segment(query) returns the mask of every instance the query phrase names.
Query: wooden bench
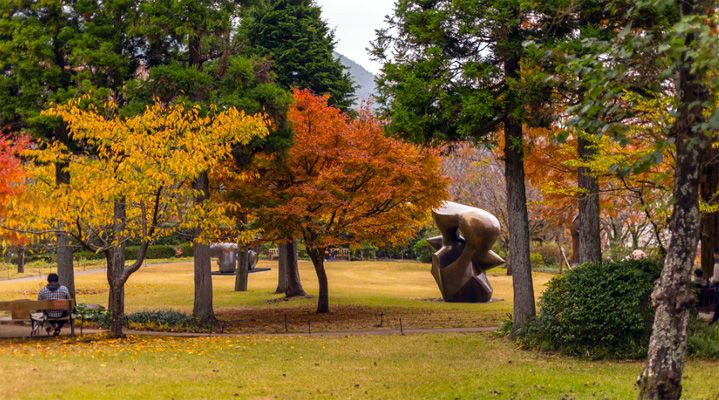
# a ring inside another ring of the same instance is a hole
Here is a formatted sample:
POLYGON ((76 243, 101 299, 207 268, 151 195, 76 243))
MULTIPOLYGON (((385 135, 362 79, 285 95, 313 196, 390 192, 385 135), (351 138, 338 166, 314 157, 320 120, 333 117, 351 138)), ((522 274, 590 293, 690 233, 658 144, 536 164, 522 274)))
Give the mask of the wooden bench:
POLYGON ((343 259, 351 261, 351 253, 349 248, 331 248, 328 255, 330 259, 343 259))
POLYGON ((74 336, 74 302, 71 300, 24 300, 6 301, 0 301, 0 311, 6 311, 11 313, 11 319, 0 321, 6 323, 31 322, 31 336, 37 335, 38 326, 42 321, 32 318, 32 313, 46 311, 66 311, 68 316, 57 318, 46 317, 44 321, 50 322, 65 321, 69 322, 71 335, 74 336))
POLYGON ((274 258, 279 258, 279 248, 272 248, 268 249, 268 256, 270 261, 276 259, 274 258))

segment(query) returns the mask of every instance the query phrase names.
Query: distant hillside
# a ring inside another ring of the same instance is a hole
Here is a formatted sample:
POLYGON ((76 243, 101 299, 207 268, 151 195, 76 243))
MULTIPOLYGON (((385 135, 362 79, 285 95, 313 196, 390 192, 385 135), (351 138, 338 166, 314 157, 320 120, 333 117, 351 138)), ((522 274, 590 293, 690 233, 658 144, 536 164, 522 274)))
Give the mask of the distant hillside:
POLYGON ((353 80, 358 87, 356 92, 358 101, 359 102, 370 99, 376 92, 375 76, 373 74, 357 63, 338 53, 334 53, 335 58, 336 56, 340 61, 349 71, 353 80))

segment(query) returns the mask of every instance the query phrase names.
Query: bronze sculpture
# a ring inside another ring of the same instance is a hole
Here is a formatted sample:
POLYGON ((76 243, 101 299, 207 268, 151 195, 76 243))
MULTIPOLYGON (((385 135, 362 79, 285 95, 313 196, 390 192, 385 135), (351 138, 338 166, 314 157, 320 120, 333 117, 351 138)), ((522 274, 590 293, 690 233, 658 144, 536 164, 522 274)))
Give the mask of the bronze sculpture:
POLYGON ((504 260, 491 250, 500 234, 500 224, 495 216, 484 210, 452 202, 444 202, 442 206, 433 210, 432 216, 442 235, 426 240, 437 250, 432 257, 432 274, 435 279, 445 301, 452 302, 490 302, 493 291, 485 271, 504 263, 504 260))

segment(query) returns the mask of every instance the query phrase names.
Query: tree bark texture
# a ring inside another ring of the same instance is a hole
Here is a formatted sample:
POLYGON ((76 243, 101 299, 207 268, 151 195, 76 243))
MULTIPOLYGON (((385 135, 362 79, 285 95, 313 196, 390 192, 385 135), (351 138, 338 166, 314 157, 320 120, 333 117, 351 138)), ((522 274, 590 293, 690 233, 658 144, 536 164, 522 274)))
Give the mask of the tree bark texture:
MULTIPOLYGON (((589 168, 579 168, 578 173, 578 186, 581 191, 579 196, 578 233, 578 260, 579 264, 587 262, 600 262, 602 258, 600 234, 600 211, 598 178, 592 174, 589 168)), ((579 135, 577 148, 580 160, 585 161, 591 160, 596 154, 596 147, 591 144, 583 135, 579 135)))
MULTIPOLYGON (((714 267, 714 261, 713 252, 719 245, 719 213, 701 213, 701 268, 706 278, 712 276, 714 267)), ((719 189, 719 149, 712 148, 708 150, 702 166, 701 175, 700 191, 702 201, 711 205, 715 205, 719 202, 716 196, 719 189)))
POLYGON ((278 269, 278 284, 275 293, 286 293, 287 289, 287 282, 288 278, 287 273, 288 268, 287 267, 288 259, 287 252, 287 248, 288 244, 282 242, 279 246, 278 269))
POLYGON ((248 248, 243 246, 239 247, 237 261, 236 275, 235 286, 235 291, 243 292, 248 290, 249 263, 249 259, 248 248))
MULTIPOLYGON (((507 93, 506 108, 506 115, 504 123, 505 147, 505 170, 509 240, 509 247, 508 268, 511 268, 514 295, 513 314, 513 328, 514 332, 520 329, 536 315, 530 259, 530 246, 528 212, 527 207, 525 181, 521 105, 516 89, 509 89, 507 93)), ((519 84, 520 58, 522 44, 518 24, 509 27, 507 40, 508 54, 503 64, 505 78, 508 82, 510 87, 519 84)), ((514 15, 512 19, 520 20, 518 5, 510 10, 514 15)))
MULTIPOLYGON (((710 96, 703 82, 703 77, 692 71, 693 61, 683 56, 683 62, 678 71, 678 105, 676 119, 671 133, 676 142, 676 163, 674 187, 674 206, 670 226, 671 238, 662 273, 655 286, 652 298, 655 309, 655 316, 646 365, 638 380, 640 388, 639 399, 680 399, 682 391, 681 385, 687 342, 687 325, 694 296, 690 287, 690 280, 699 234, 699 178, 702 156, 709 146, 709 138, 702 132, 693 129, 704 121, 703 108, 710 96)), ((685 16, 696 12, 696 0, 690 0, 680 4, 681 14, 685 16)), ((684 42, 689 50, 696 45, 692 34, 687 34, 684 42)))
MULTIPOLYGON (((295 240, 287 243, 285 248, 287 261, 287 288, 285 294, 287 298, 307 295, 303 288, 300 277, 299 272, 297 249, 297 244, 295 240)), ((282 252, 282 246, 279 251, 282 252)))
MULTIPOLYGON (((195 239, 193 243, 194 253, 194 290, 193 317, 202 325, 212 324, 216 319, 214 314, 213 303, 210 246, 197 239, 202 232, 195 232, 195 239)), ((193 186, 199 193, 195 199, 196 204, 200 204, 209 198, 209 177, 207 172, 203 172, 193 183, 193 186)))
POLYGON ((25 272, 25 256, 26 250, 25 246, 19 246, 17 252, 17 271, 19 274, 25 272))
MULTIPOLYGON (((56 248, 57 262, 57 273, 59 277, 59 283, 67 287, 73 299, 75 299, 74 264, 73 263, 73 250, 71 244, 70 236, 63 231, 64 226, 58 226, 58 232, 56 236, 57 250, 56 248)), ((66 170, 67 164, 58 162, 55 166, 55 175, 56 185, 70 184, 70 173, 66 170)))
POLYGON ((329 305, 328 282, 326 271, 324 265, 324 256, 326 248, 308 248, 308 253, 312 261, 319 283, 319 292, 317 309, 317 313, 321 314, 325 313, 329 313, 329 305))
MULTIPOLYGON (((107 263, 107 276, 110 289, 108 301, 108 306, 111 316, 110 336, 114 338, 119 338, 124 337, 123 331, 124 309, 124 286, 126 281, 125 272, 125 245, 124 241, 105 251, 107 263)), ((114 205, 114 224, 113 229, 115 233, 115 237, 120 237, 120 233, 125 229, 126 219, 126 205, 124 199, 117 199, 114 205)))

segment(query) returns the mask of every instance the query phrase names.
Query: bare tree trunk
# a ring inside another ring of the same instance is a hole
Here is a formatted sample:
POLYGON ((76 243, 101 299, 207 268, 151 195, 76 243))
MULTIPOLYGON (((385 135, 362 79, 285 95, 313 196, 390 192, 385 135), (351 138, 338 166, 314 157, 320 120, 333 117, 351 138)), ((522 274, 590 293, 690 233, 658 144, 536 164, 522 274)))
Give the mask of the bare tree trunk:
POLYGON ((278 269, 278 284, 275 293, 286 293, 288 285, 287 283, 288 277, 288 270, 287 266, 288 262, 287 249, 288 244, 282 242, 279 246, 278 269))
MULTIPOLYGON (((298 265, 297 248, 297 244, 295 240, 287 243, 285 250, 286 251, 287 265, 287 289, 285 293, 288 298, 290 297, 305 296, 307 295, 303 288, 300 278, 298 265)), ((279 251, 283 251, 281 247, 279 251)))
MULTIPOLYGON (((719 246, 719 213, 703 213, 701 216, 701 267, 706 277, 710 277, 713 273, 714 263, 713 251, 719 246)), ((702 167, 700 189, 702 201, 706 202, 707 204, 714 205, 718 203, 716 197, 719 186, 719 149, 711 148, 707 153, 702 167)))
MULTIPOLYGON (((600 262, 602 258, 601 250, 600 231, 600 212, 598 179, 591 172, 588 168, 579 168, 578 173, 578 186, 581 191, 579 199, 578 230, 578 245, 579 263, 592 262, 600 262)), ((578 153, 580 160, 585 161, 591 160, 596 154, 596 150, 595 146, 580 134, 578 140, 578 153)))
MULTIPOLYGON (((193 245, 194 251, 194 290, 193 317, 202 325, 212 324, 216 320, 213 308, 213 297, 210 248, 209 244, 203 243, 196 238, 200 236, 201 232, 196 232, 193 245)), ((193 183, 193 188, 201 193, 195 199, 196 204, 200 204, 209 199, 209 177, 207 172, 203 172, 193 183)))
MULTIPOLYGON (((108 302, 108 306, 111 316, 110 336, 114 338, 120 338, 124 337, 123 331, 124 309, 124 288, 125 280, 124 276, 125 262, 125 242, 121 241, 120 243, 105 252, 107 264, 107 276, 110 289, 108 302)), ((119 239, 121 232, 125 229, 126 219, 126 205, 124 199, 117 199, 114 205, 114 227, 115 237, 119 239)))
MULTIPOLYGON (((73 256, 73 250, 71 246, 70 236, 63 231, 64 226, 59 226, 56 238, 57 248, 56 252, 57 256, 57 271, 59 278, 59 283, 67 287, 73 299, 75 299, 75 290, 73 256)), ((55 173, 56 185, 70 184, 70 174, 66 170, 67 164, 63 163, 55 163, 55 173)))
MULTIPOLYGON (((507 94, 506 107, 506 117, 504 123, 505 147, 505 169, 509 239, 509 247, 508 268, 511 268, 514 294, 513 315, 513 332, 519 330, 536 315, 530 259, 530 249, 529 226, 525 183, 522 120, 519 115, 521 107, 519 95, 516 90, 510 89, 507 94)), ((507 39, 508 55, 504 63, 505 80, 519 84, 521 38, 518 24, 510 27, 507 39)), ((519 10, 517 5, 509 10, 519 22, 520 18, 519 10)))
POLYGON ((325 313, 329 313, 329 305, 328 282, 325 268, 324 267, 324 256, 326 248, 308 248, 308 253, 311 259, 318 278, 319 286, 319 293, 317 309, 317 313, 321 314, 325 313))
POLYGON ((25 256, 26 250, 25 246, 19 246, 18 249, 17 268, 17 272, 20 274, 25 272, 25 256))
POLYGON ((236 274, 235 287, 235 291, 243 292, 248 290, 248 275, 249 259, 248 248, 244 246, 241 246, 238 251, 236 274))
MULTIPOLYGON (((699 235, 699 174, 703 153, 708 149, 710 141, 701 129, 696 129, 704 120, 703 110, 711 95, 704 85, 704 73, 693 71, 693 60, 684 52, 679 70, 677 86, 679 99, 676 119, 671 133, 676 141, 676 162, 674 188, 674 207, 670 225, 671 239, 661 276, 655 285, 652 299, 656 311, 646 365, 638 380, 640 388, 639 399, 680 399, 682 392, 681 382, 685 360, 687 338, 687 326, 690 314, 689 309, 694 297, 689 284, 699 235)), ((696 0, 687 0, 680 5, 682 16, 701 13, 696 0)), ((696 46, 694 35, 690 33, 685 38, 686 48, 691 49, 696 46)))

